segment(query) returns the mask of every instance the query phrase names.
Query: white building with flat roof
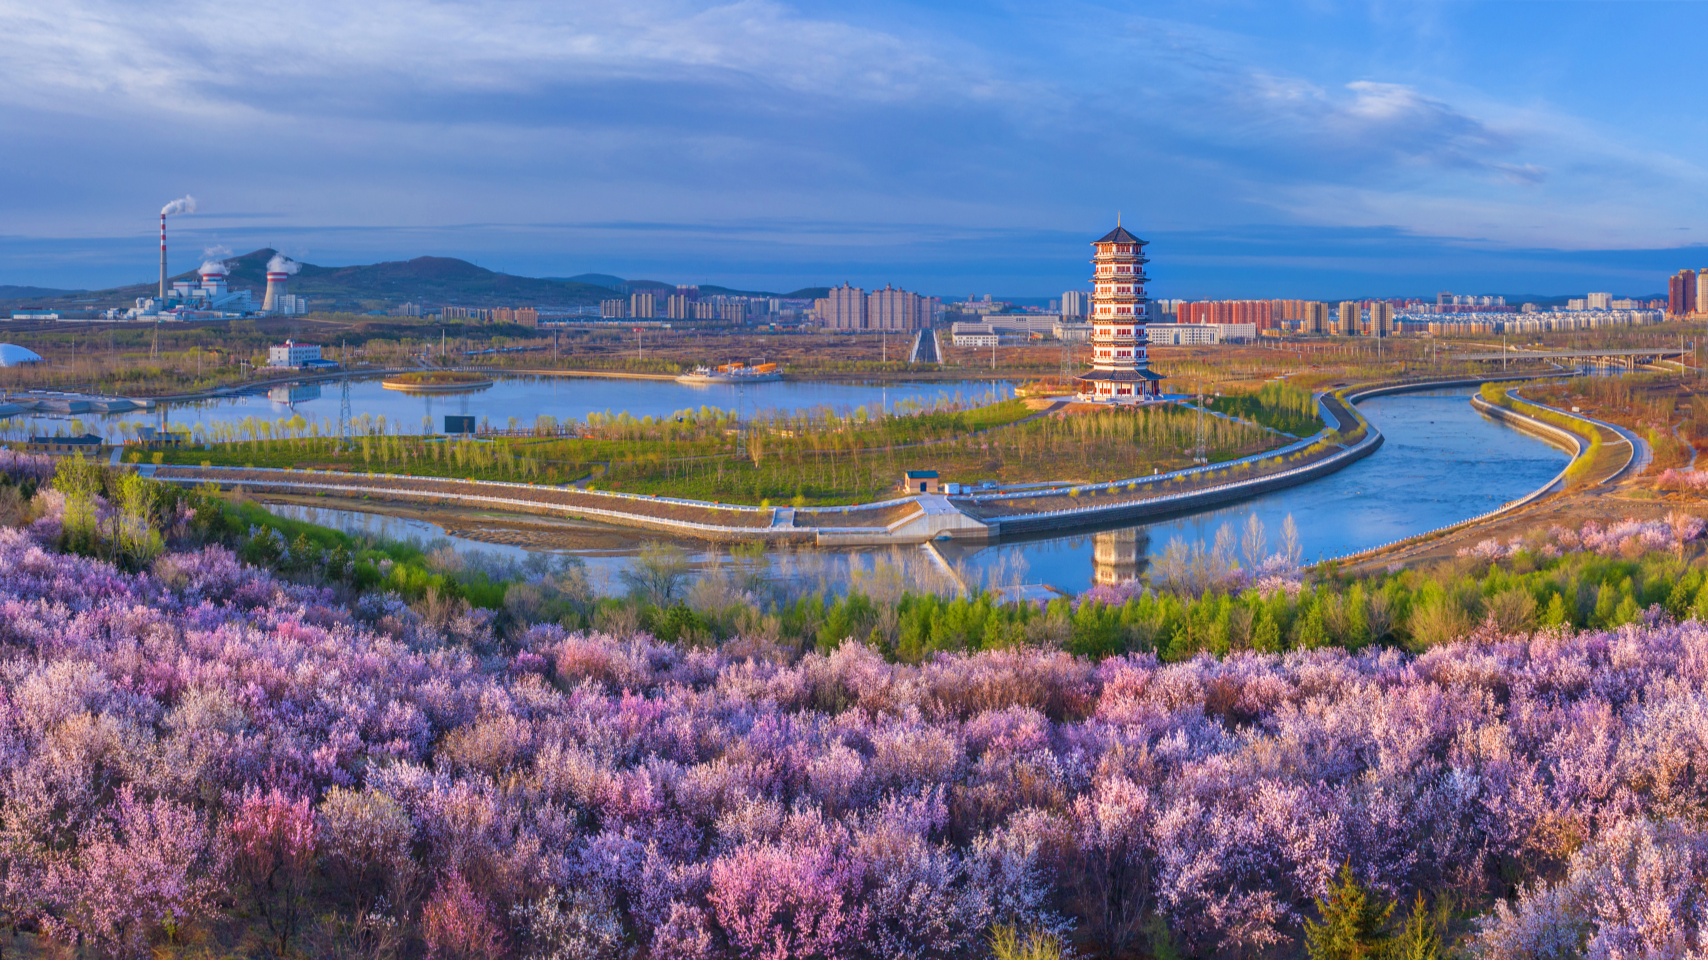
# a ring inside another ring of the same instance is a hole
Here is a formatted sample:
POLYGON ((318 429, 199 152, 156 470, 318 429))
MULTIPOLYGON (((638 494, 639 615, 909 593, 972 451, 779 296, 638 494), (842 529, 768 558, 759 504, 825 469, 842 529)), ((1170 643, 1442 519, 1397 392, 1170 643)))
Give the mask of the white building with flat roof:
POLYGON ((957 322, 951 325, 951 337, 953 345, 957 347, 992 347, 999 343, 1000 335, 989 323, 975 322, 957 322))
POLYGON ((1147 325, 1152 344, 1171 346, 1194 346, 1253 340, 1257 337, 1256 325, 1252 323, 1230 324, 1151 324, 1147 325))
POLYGON ((321 360, 321 349, 318 345, 298 344, 288 339, 283 345, 277 345, 269 347, 268 366, 279 368, 299 368, 313 364, 318 364, 321 360))

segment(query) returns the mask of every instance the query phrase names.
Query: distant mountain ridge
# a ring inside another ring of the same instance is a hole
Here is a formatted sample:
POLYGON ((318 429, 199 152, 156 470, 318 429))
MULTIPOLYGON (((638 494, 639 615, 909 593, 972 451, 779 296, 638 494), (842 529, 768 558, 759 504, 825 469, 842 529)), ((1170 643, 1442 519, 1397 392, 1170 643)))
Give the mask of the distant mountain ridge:
POLYGON ((65 297, 84 293, 84 291, 30 286, 6 285, 0 285, 0 301, 16 301, 65 297))
MULTIPOLYGON (((644 279, 628 280, 613 275, 589 273, 567 278, 531 278, 494 271, 457 258, 422 256, 410 260, 332 267, 303 262, 288 284, 289 292, 308 298, 314 309, 361 312, 387 309, 411 302, 430 308, 448 304, 467 307, 534 306, 546 310, 593 306, 603 300, 626 298, 631 290, 673 291, 677 285, 644 279)), ((22 286, 0 286, 0 307, 13 310, 24 305, 64 309, 83 309, 128 306, 137 298, 154 295, 158 284, 151 282, 93 291, 78 291, 22 286)), ((264 292, 266 266, 277 250, 264 248, 226 259, 230 288, 253 290, 258 302, 264 292)), ((808 288, 784 294, 700 285, 702 293, 715 295, 796 298, 823 297, 827 288, 808 288)), ((194 271, 173 275, 172 281, 198 279, 194 271)))

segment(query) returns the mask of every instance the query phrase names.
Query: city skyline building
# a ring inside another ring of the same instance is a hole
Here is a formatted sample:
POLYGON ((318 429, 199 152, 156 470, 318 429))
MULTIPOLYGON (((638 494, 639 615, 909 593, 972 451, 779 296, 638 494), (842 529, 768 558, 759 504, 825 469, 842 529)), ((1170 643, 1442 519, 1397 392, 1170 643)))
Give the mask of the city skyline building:
POLYGON ((825 297, 814 301, 814 312, 819 322, 830 329, 848 331, 909 331, 932 327, 939 300, 890 286, 869 292, 845 282, 842 286, 830 288, 825 297))
POLYGON ((1144 272, 1146 243, 1118 224, 1116 228, 1093 243, 1094 286, 1090 313, 1093 355, 1092 369, 1076 377, 1081 398, 1114 402, 1134 402, 1159 396, 1161 376, 1150 370, 1148 361, 1147 308, 1145 286, 1149 279, 1144 272))
POLYGON ((1307 303, 1304 315, 1301 319, 1302 330, 1311 334, 1322 336, 1329 332, 1328 305, 1324 302, 1312 301, 1307 303))
POLYGON ((1342 336, 1352 336, 1358 334, 1361 313, 1359 303, 1352 301, 1342 301, 1338 305, 1335 333, 1342 336))
POLYGON ((1701 275, 1696 271, 1687 268, 1679 271, 1670 277, 1668 283, 1668 292, 1667 313, 1672 316, 1683 317, 1695 313, 1698 308, 1698 283, 1701 275))
POLYGON ((1384 338, 1393 334, 1394 314, 1393 305, 1384 301, 1376 301, 1371 304, 1369 310, 1369 331, 1371 336, 1378 338, 1384 338))

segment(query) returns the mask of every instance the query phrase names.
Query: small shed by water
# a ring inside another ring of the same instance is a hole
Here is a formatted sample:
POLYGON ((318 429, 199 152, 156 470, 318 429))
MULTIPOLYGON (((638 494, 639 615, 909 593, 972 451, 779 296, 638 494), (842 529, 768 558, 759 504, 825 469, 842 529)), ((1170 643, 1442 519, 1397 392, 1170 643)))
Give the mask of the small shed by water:
POLYGON ((942 492, 938 470, 909 470, 904 473, 901 486, 904 491, 911 493, 928 493, 933 494, 942 492))

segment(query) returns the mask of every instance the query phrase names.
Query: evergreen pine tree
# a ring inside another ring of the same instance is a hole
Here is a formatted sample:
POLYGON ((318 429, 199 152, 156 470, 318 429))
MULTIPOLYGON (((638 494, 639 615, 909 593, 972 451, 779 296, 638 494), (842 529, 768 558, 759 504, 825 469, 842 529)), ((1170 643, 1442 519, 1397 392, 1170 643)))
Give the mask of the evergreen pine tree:
POLYGON ((1396 907, 1392 902, 1382 904, 1371 896, 1354 875, 1349 862, 1342 865, 1337 881, 1329 888, 1327 899, 1315 900, 1321 921, 1304 923, 1307 947, 1311 957, 1317 959, 1364 959, 1381 957, 1387 944, 1382 931, 1396 907))
POLYGON ((1442 958, 1443 944, 1437 912, 1430 910, 1423 895, 1420 891, 1416 897, 1413 907, 1404 924, 1389 942, 1385 954, 1390 958, 1427 960, 1442 958))

